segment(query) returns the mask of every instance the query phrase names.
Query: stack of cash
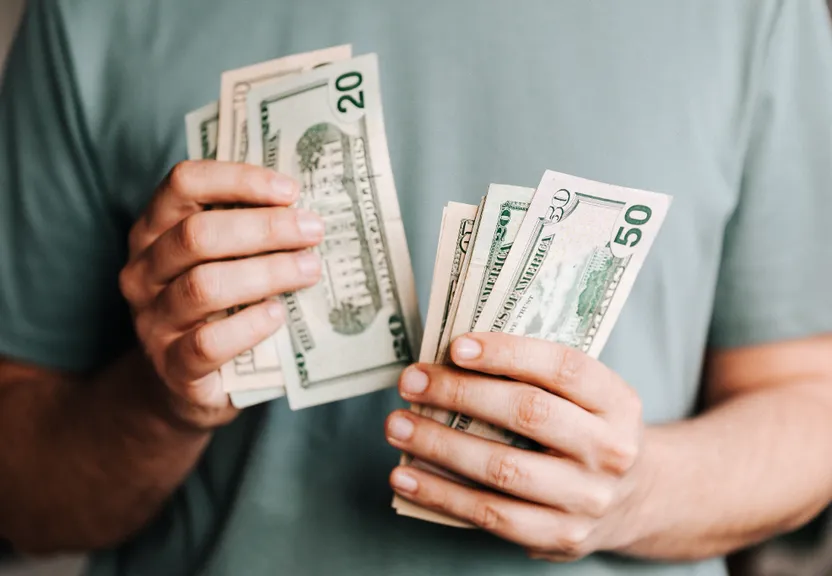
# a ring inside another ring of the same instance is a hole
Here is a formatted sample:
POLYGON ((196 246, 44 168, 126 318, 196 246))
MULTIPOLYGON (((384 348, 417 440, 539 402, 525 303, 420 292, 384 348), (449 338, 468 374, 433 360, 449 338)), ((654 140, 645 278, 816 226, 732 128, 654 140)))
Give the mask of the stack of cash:
MULTIPOLYGON (((301 182, 299 206, 317 212, 326 222, 325 238, 316 249, 322 258, 323 280, 312 288, 280 296, 286 308, 286 324, 276 334, 228 363, 221 370, 223 385, 236 406, 245 407, 286 395, 293 410, 393 387, 402 369, 415 360, 416 349, 421 362, 447 363, 450 341, 467 332, 495 331, 549 340, 571 346, 597 358, 606 342, 667 213, 670 196, 602 183, 550 171, 545 172, 536 189, 492 184, 478 206, 450 202, 444 209, 423 338, 412 270, 393 181, 382 116, 377 61, 373 54, 353 58, 349 45, 291 56, 223 73, 219 100, 185 116, 189 158, 253 163, 290 176, 301 182)), ((463 432, 526 449, 536 449, 532 442, 484 422, 427 406, 412 406, 414 410, 463 432)), ((460 522, 396 498, 393 504, 399 514, 459 526, 460 522)))
POLYGON ((226 364, 221 371, 223 386, 236 406, 245 407, 286 395, 293 410, 352 397, 395 385, 400 371, 412 361, 422 335, 412 270, 391 169, 382 115, 377 60, 373 54, 352 58, 351 46, 341 46, 282 58, 226 72, 221 75, 219 100, 190 113, 185 118, 189 158, 251 163, 294 177, 302 187, 297 206, 319 213, 327 225, 323 242, 315 249, 322 258, 322 280, 312 288, 280 296, 286 308, 286 324, 275 335, 226 364))
MULTIPOLYGON (((451 202, 444 209, 424 334, 419 361, 430 363, 449 363, 449 342, 466 332, 499 332, 543 339, 577 348, 597 359, 618 317, 669 208, 670 196, 601 183, 547 170, 536 189, 492 184, 478 206, 451 202)), ((536 449, 527 439, 464 415, 426 406, 415 406, 411 409, 463 432, 525 449, 536 449)), ((431 511, 396 497, 392 504, 399 514, 455 526, 467 526, 454 519, 431 511)), ((427 468, 466 483, 448 472, 433 469, 428 463, 412 461, 404 454, 402 462, 427 468)))

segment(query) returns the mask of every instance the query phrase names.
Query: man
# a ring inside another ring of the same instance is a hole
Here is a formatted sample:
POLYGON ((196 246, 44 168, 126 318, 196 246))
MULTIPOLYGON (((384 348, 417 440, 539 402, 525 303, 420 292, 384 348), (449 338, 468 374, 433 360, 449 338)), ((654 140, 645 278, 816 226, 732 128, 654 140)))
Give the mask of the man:
POLYGON ((832 493, 832 307, 828 298, 832 275, 827 229, 832 203, 832 41, 821 0, 570 2, 335 2, 123 2, 33 1, 11 56, 0 103, 0 424, 0 534, 29 552, 95 549, 90 574, 237 574, 724 575, 723 554, 805 523, 826 505, 832 493), (220 322, 202 323, 212 312, 317 282, 320 262, 303 251, 321 240, 320 220, 294 210, 295 182, 255 167, 212 162, 184 163, 183 113, 217 97, 219 72, 260 60, 347 42, 359 53, 379 53, 388 139, 422 302, 426 300, 441 206, 450 199, 474 202, 492 181, 532 185, 545 168, 674 195, 673 206, 600 362, 554 344, 495 335, 471 334, 452 345, 457 369, 415 365, 404 372, 399 387, 404 400, 453 408, 523 433, 550 449, 540 453, 514 452, 416 418, 394 390, 292 413, 282 400, 239 413, 230 407, 216 377, 218 366, 279 328, 282 309, 262 303, 220 322), (387 479, 406 498, 478 524, 482 530, 458 530, 395 516, 387 479), (466 488, 417 470, 395 467, 402 449, 483 483, 488 489, 466 488), (259 207, 232 211, 204 211, 204 205, 232 201, 259 207))

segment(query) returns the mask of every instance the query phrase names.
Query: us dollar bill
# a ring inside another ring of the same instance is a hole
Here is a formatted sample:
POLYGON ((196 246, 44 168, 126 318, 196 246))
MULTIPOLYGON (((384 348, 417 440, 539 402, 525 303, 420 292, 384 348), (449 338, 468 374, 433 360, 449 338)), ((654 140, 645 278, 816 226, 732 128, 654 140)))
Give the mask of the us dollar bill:
MULTIPOLYGON (((279 373, 279 361, 273 337, 269 337, 251 349, 239 355, 232 361, 225 364, 220 371, 224 390, 229 392, 232 404, 239 409, 280 397, 285 393, 279 373), (267 376, 276 372, 277 378, 267 376)), ((212 102, 187 114, 185 118, 188 155, 190 159, 215 159, 217 138, 219 108, 217 102, 212 102)), ((209 320, 217 320, 225 317, 228 313, 219 313, 209 320)))
MULTIPOLYGON (((434 362, 440 335, 447 318, 451 303, 462 269, 463 260, 469 245, 478 206, 452 202, 444 210, 437 249, 427 315, 420 354, 420 362, 430 363, 434 362)), ((453 518, 418 506, 396 495, 393 499, 392 505, 398 514, 443 524, 463 526, 453 518)), ((413 460, 408 454, 402 454, 400 464, 407 465, 413 460)), ((410 409, 418 413, 429 408, 413 404, 410 409)))
POLYGON ((317 212, 326 222, 325 240, 315 249, 322 258, 322 280, 314 287, 284 295, 288 332, 277 333, 278 347, 290 408, 297 409, 350 397, 394 386, 401 370, 410 363, 419 347, 421 329, 412 270, 394 184, 384 128, 376 56, 371 54, 323 67, 252 89, 248 94, 249 136, 262 147, 264 165, 291 176, 302 184, 298 206, 317 212))
MULTIPOLYGON (((441 334, 447 326, 452 303, 457 291, 462 273, 466 255, 469 249, 478 210, 478 206, 452 202, 447 205, 445 220, 439 244, 430 297, 427 317, 419 360, 428 363, 434 363, 441 334)), ((414 406, 413 409, 425 416, 437 419, 447 418, 448 412, 432 406, 414 406)))
MULTIPOLYGON (((500 274, 474 328, 478 332, 502 332, 557 342, 580 350, 595 359, 599 356, 622 310, 644 261, 662 225, 671 202, 668 195, 596 182, 547 170, 541 181, 500 274)), ((526 448, 535 448, 531 442, 513 433, 457 413, 451 424, 454 428, 489 439, 526 448)))
MULTIPOLYGON (((327 49, 293 55, 225 72, 221 78, 221 83, 215 157, 220 160, 247 161, 256 164, 260 163, 257 158, 251 159, 247 155, 246 95, 252 87, 273 81, 278 78, 303 72, 339 59, 348 59, 351 54, 351 46, 341 46, 327 49)), ((275 337, 271 336, 252 348, 242 353, 222 367, 223 388, 232 395, 231 399, 235 406, 241 407, 268 400, 284 395, 283 383, 275 337), (250 391, 244 395, 236 392, 250 391)), ((235 310, 230 310, 222 315, 234 314, 235 310)))
MULTIPOLYGON (((467 276, 467 272, 471 262, 471 252, 467 243, 465 249, 461 252, 462 262, 457 279, 454 283, 451 290, 449 290, 451 299, 450 304, 444 312, 442 327, 442 331, 435 355, 435 361, 441 363, 447 356, 450 343, 450 333, 456 317, 457 312, 461 303, 462 287, 458 279, 463 279, 467 276)), ((471 238, 476 238, 478 234, 479 229, 482 219, 485 197, 483 197, 478 205, 477 214, 473 224, 473 228, 471 232, 471 238)))
POLYGON ((434 362, 441 334, 445 327, 453 297, 460 280, 463 261, 468 250, 470 243, 478 206, 454 202, 450 202, 446 208, 442 228, 438 245, 428 308, 419 360, 430 363, 434 362))
MULTIPOLYGON (((474 326, 474 332, 496 331, 544 339, 578 348, 592 357, 598 357, 627 299, 640 269, 661 227, 671 202, 667 195, 600 183, 547 170, 538 186, 501 270, 474 326)), ((511 432, 461 414, 455 414, 449 423, 453 428, 490 440, 526 449, 538 449, 535 443, 511 432)), ((429 521, 467 527, 471 524, 463 523, 409 503, 407 515, 429 521)), ((443 470, 444 475, 467 485, 471 482, 443 470)), ((472 252, 476 250, 479 239, 477 234, 472 252)))
POLYGON ((246 123, 247 114, 246 101, 248 92, 252 89, 274 81, 281 77, 301 72, 336 61, 349 59, 352 54, 351 46, 344 45, 325 49, 292 55, 224 72, 221 77, 221 84, 219 104, 219 121, 217 153, 216 158, 223 161, 248 162, 260 165, 260 157, 256 155, 251 158, 248 153, 248 133, 246 123))
MULTIPOLYGON (((480 207, 476 237, 471 237, 464 251, 456 249, 453 260, 458 261, 470 252, 463 278, 454 278, 447 272, 443 274, 438 263, 435 270, 426 326, 426 334, 424 342, 428 340, 428 326, 432 317, 446 321, 455 291, 457 306, 452 327, 446 327, 447 342, 461 334, 471 330, 505 262, 508 252, 524 218, 534 191, 530 188, 492 184, 480 207), (443 302, 433 298, 435 293, 440 293, 445 297, 443 302)), ((460 527, 470 527, 470 525, 448 516, 422 507, 399 497, 395 497, 392 503, 398 514, 431 522, 460 527)), ((417 410, 424 416, 434 419, 450 426, 456 417, 456 413, 432 406, 422 406, 417 410)), ((451 476, 446 471, 437 469, 430 464, 404 455, 401 460, 402 465, 410 464, 446 476, 451 476)), ((440 254, 451 251, 452 239, 443 235, 439 249, 440 254)), ((446 347, 441 359, 435 349, 431 362, 448 363, 446 347)), ((443 257, 450 264, 452 258, 448 255, 443 257)), ((473 230, 473 220, 470 225, 473 230)))
POLYGON ((185 117, 187 150, 189 159, 216 159, 219 113, 218 102, 214 101, 188 113, 185 117))
MULTIPOLYGON (((459 299, 459 305, 451 328, 449 332, 450 340, 473 329, 504 265, 534 193, 534 189, 509 185, 491 184, 483 206, 480 223, 471 253, 470 263, 466 272, 459 299)), ((443 364, 449 361, 447 348, 443 357, 437 360, 443 364)))

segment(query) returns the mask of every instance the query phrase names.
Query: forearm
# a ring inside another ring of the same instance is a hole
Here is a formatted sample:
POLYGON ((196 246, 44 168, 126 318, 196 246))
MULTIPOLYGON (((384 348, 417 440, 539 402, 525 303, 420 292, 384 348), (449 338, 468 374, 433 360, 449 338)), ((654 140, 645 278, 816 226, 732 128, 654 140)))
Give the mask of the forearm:
POLYGON ((625 514, 633 539, 619 551, 636 556, 680 560, 722 555, 771 536, 800 526, 822 510, 832 496, 832 403, 829 392, 832 382, 817 379, 783 386, 771 387, 733 397, 696 418, 683 422, 650 428, 645 432, 644 470, 649 470, 635 505, 625 514))
POLYGON ((192 468, 207 444, 211 433, 187 425, 178 419, 163 386, 139 354, 129 354, 89 381, 10 381, 0 386, 0 437, 13 440, 0 444, 0 535, 10 540, 20 549, 32 552, 47 552, 96 548, 119 542, 141 527, 155 514, 192 468))

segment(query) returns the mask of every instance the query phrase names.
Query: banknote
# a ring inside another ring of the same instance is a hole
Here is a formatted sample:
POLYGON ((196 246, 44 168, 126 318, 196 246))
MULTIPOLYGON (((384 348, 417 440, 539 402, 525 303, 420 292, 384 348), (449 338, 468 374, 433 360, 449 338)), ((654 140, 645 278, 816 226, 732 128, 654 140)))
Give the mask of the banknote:
MULTIPOLYGON (((475 227, 480 220, 479 215, 485 200, 478 206, 452 202, 447 205, 448 214, 438 247, 437 268, 434 272, 422 350, 419 361, 432 363, 439 362, 438 354, 442 336, 446 336, 453 322, 456 309, 461 304, 459 296, 463 286, 461 282, 470 264, 470 249, 475 227)), ((424 416, 449 424, 451 413, 443 409, 431 406, 420 406, 415 409, 424 416)))
POLYGON ((232 405, 239 409, 246 408, 258 404, 279 398, 285 395, 285 390, 283 386, 258 389, 230 391, 229 395, 232 405))
MULTIPOLYGON (((446 322, 456 288, 459 282, 465 256, 469 248, 478 206, 452 202, 444 210, 429 300, 429 305, 420 354, 420 362, 434 363, 440 336, 446 322)), ((392 504, 399 514, 432 522, 461 527, 465 525, 448 516, 423 508, 395 495, 392 504)), ((434 417, 435 407, 412 405, 411 410, 422 413, 428 417, 434 417)), ((400 461, 402 465, 409 464, 412 460, 407 454, 403 454, 400 461)))
MULTIPOLYGON (((556 342, 581 350, 593 358, 598 357, 612 330, 629 295, 639 271, 661 227, 671 202, 668 195, 596 182, 547 170, 541 181, 500 274, 473 330, 501 332, 556 342)), ((534 447, 526 439, 483 422, 457 414, 451 424, 455 428, 493 440, 528 448, 534 447)))
POLYGON ((216 159, 226 161, 261 163, 259 156, 248 157, 248 133, 246 125, 247 112, 246 103, 247 94, 251 89, 273 81, 281 77, 312 69, 331 62, 348 59, 352 56, 351 46, 345 45, 304 53, 296 54, 224 72, 221 77, 219 107, 219 123, 217 152, 216 159))
MULTIPOLYGON (((580 349, 592 357, 598 357, 627 299, 640 269, 661 227, 671 202, 667 195, 600 183, 547 170, 534 194, 523 219, 500 269, 485 265, 479 276, 473 274, 465 278, 462 291, 468 309, 481 309, 472 331, 497 331, 558 342, 580 349), (490 283, 490 294, 485 294, 484 306, 476 299, 490 283), (478 290, 465 290, 471 282, 478 290), (497 277, 489 281, 489 271, 497 277)), ((524 449, 538 449, 533 442, 496 426, 461 414, 453 414, 449 424, 458 430, 524 449)), ((399 501, 397 513, 433 522, 466 527, 470 525, 407 502, 399 501)), ((489 237, 489 222, 494 220, 493 212, 487 217, 485 208, 472 250, 472 267, 479 243, 489 237)), ((443 475, 464 483, 471 482, 443 471, 443 475)))
MULTIPOLYGON (((468 246, 466 243, 466 249, 463 253, 463 259, 457 280, 452 287, 451 302, 443 316, 442 331, 435 355, 435 361, 441 363, 447 356, 450 343, 450 332, 455 321, 457 311, 461 303, 462 286, 458 282, 459 277, 465 279, 471 260, 471 252, 467 250, 468 246)), ((485 197, 483 197, 479 203, 471 234, 471 238, 476 238, 482 218, 485 197)))
MULTIPOLYGON (((273 335, 224 365, 220 370, 224 389, 229 392, 232 404, 238 408, 243 408, 262 402, 283 396, 285 392, 279 372, 279 360, 273 335), (249 394, 242 391, 252 390, 249 394)), ((218 120, 218 104, 213 102, 187 114, 185 118, 188 155, 190 159, 214 159, 216 155, 218 120)), ((212 316, 211 320, 219 320, 228 314, 224 312, 212 316)))
POLYGON ((428 309, 431 313, 426 320, 420 356, 420 362, 434 362, 441 335, 446 326, 452 301, 459 282, 464 259, 470 244, 478 206, 454 202, 450 202, 447 207, 445 221, 437 250, 437 257, 434 272, 428 309))
MULTIPOLYGON (((287 75, 295 74, 336 60, 350 58, 351 46, 340 46, 312 52, 297 54, 226 72, 221 76, 221 84, 214 157, 220 160, 247 161, 258 164, 258 159, 247 159, 246 95, 251 88, 287 75)), ((261 394, 232 395, 232 403, 241 407, 261 398, 269 399, 283 395, 282 375, 274 337, 270 337, 237 357, 222 367, 223 388, 229 393, 245 390, 264 390, 261 394)), ((234 312, 230 310, 219 317, 234 312)))
POLYGON ((192 111, 185 116, 187 146, 188 158, 193 159, 216 159, 219 113, 218 102, 214 101, 200 108, 192 111))
POLYGON ((249 137, 261 147, 264 165, 294 177, 302 186, 297 206, 317 212, 327 224, 324 240, 315 250, 322 258, 322 280, 314 287, 284 295, 288 330, 277 333, 278 349, 290 407, 298 409, 394 386, 401 370, 413 360, 422 335, 411 264, 394 185, 384 129, 376 55, 370 54, 252 88, 248 94, 249 137))
MULTIPOLYGON (((509 185, 491 184, 485 199, 475 242, 471 251, 470 263, 463 279, 459 302, 453 324, 449 332, 451 340, 473 329, 504 265, 510 249, 528 209, 530 201, 535 189, 509 185)), ((437 360, 444 364, 448 360, 447 356, 437 360)))

